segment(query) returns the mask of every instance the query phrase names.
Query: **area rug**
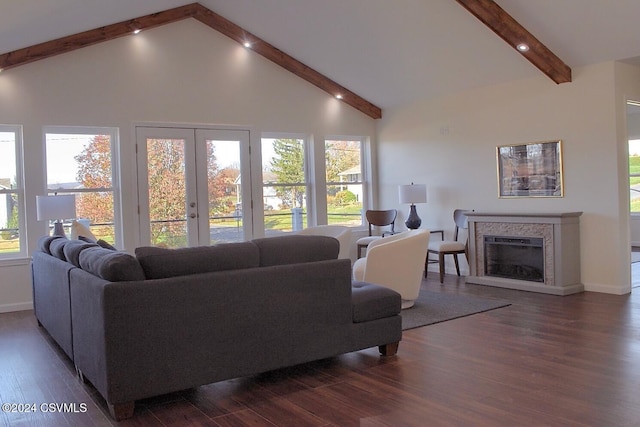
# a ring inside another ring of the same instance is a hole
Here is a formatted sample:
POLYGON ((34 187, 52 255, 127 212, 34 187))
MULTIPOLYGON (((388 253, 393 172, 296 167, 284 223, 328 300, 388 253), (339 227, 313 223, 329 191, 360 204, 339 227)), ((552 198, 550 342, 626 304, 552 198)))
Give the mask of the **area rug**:
POLYGON ((406 309, 401 312, 403 326, 403 330, 411 329, 471 315, 511 305, 508 301, 434 292, 426 291, 422 290, 412 308, 406 309))

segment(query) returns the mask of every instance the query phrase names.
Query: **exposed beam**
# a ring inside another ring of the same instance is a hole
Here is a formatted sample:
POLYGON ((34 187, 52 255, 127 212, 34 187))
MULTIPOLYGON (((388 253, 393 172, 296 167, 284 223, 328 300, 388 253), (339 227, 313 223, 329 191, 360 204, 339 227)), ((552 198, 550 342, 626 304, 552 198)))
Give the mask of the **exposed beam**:
POLYGON ((195 11, 195 4, 190 4, 172 9, 117 23, 34 45, 0 55, 0 70, 4 70, 62 54, 127 35, 131 35, 134 30, 151 28, 171 23, 192 17, 195 11))
POLYGON ((334 96, 372 118, 379 119, 382 115, 381 109, 373 104, 256 36, 243 29, 225 18, 197 3, 187 5, 72 35, 6 53, 0 55, 0 71, 16 67, 131 34, 135 29, 144 30, 189 18, 193 18, 216 30, 242 44, 246 42, 250 43, 250 49, 261 55, 287 70, 334 96))
POLYGON ((375 119, 382 118, 381 109, 342 86, 275 47, 267 42, 243 29, 225 18, 198 4, 194 18, 227 36, 241 44, 248 43, 252 50, 305 80, 334 96, 339 96, 342 101, 375 119))
POLYGON ((546 75, 558 84, 562 83, 571 82, 571 68, 566 64, 510 15, 492 0, 455 0, 509 44, 546 75), (528 47, 528 51, 521 51, 518 46, 523 43, 528 47))

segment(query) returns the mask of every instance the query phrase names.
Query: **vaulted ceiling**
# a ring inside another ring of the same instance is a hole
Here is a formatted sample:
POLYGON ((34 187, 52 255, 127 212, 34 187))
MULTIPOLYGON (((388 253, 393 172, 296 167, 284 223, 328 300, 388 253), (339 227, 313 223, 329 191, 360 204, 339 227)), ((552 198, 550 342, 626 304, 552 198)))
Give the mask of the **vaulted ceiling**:
MULTIPOLYGON (((528 31, 529 43, 545 49, 541 67, 529 53, 521 54, 495 33, 505 34, 504 19, 492 12, 483 16, 472 9, 476 6, 491 4, 488 0, 199 0, 201 5, 224 17, 333 81, 382 109, 506 81, 537 77, 546 79, 550 85, 555 85, 553 74, 560 70, 561 76, 584 65, 620 59, 640 66, 640 26, 635 22, 640 15, 640 2, 636 0, 617 0, 613 2, 598 0, 495 0, 496 4, 528 31)), ((188 4, 189 0, 48 0, 22 0, 0 4, 0 54, 17 50, 55 39, 188 4)))

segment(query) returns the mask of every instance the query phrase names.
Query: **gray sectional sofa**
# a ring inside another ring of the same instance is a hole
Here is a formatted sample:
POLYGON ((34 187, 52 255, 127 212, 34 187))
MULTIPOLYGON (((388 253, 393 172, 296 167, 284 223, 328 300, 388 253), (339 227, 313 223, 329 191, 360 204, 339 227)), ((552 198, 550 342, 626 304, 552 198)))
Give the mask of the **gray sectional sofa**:
POLYGON ((352 283, 350 260, 337 259, 339 245, 336 239, 323 236, 290 236, 185 249, 138 248, 133 255, 100 247, 93 243, 50 237, 42 238, 32 263, 35 314, 39 322, 73 361, 81 378, 90 381, 106 401, 112 416, 119 420, 132 416, 136 400, 232 378, 254 374, 376 346, 383 355, 394 355, 401 337, 400 296, 392 290, 366 283, 352 283))

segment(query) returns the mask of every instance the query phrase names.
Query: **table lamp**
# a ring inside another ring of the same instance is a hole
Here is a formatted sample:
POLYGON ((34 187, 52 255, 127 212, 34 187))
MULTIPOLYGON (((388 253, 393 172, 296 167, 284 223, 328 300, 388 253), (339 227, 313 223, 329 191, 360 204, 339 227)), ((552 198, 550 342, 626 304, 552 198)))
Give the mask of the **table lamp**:
POLYGON ((401 185, 398 187, 399 191, 399 202, 402 204, 410 204, 410 212, 408 217, 405 222, 408 229, 418 229, 422 223, 417 213, 415 205, 417 203, 427 203, 427 193, 425 184, 415 184, 411 183, 410 185, 401 185))
POLYGON ((75 195, 56 195, 52 196, 36 196, 37 214, 37 220, 41 221, 46 220, 55 220, 53 235, 65 236, 62 220, 65 219, 75 218, 76 214, 75 195))

